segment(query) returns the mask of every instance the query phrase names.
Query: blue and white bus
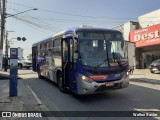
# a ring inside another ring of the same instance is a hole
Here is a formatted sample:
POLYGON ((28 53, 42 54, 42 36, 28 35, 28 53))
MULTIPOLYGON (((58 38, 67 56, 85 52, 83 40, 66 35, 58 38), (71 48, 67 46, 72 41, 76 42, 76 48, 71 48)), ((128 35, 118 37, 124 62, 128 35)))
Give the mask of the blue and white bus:
POLYGON ((73 93, 81 95, 86 94, 90 94, 102 92, 109 90, 114 90, 124 88, 128 86, 129 84, 128 68, 129 68, 128 62, 127 55, 125 51, 125 43, 123 38, 121 32, 114 30, 109 29, 93 28, 73 28, 59 33, 52 37, 50 37, 34 44, 33 43, 32 49, 32 53, 33 71, 38 73, 39 78, 45 77, 57 83, 61 91, 65 91, 67 89, 73 93))

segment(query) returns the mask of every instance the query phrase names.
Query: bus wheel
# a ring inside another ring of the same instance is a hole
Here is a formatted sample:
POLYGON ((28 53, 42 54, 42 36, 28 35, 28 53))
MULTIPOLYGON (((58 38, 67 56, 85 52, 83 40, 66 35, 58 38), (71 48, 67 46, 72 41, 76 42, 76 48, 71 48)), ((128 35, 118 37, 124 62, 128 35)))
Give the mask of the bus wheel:
POLYGON ((37 75, 38 73, 38 78, 41 79, 44 77, 41 75, 40 68, 38 66, 37 75))
POLYGON ((62 92, 66 92, 66 90, 64 86, 63 85, 62 75, 60 73, 58 76, 57 83, 60 91, 62 92))

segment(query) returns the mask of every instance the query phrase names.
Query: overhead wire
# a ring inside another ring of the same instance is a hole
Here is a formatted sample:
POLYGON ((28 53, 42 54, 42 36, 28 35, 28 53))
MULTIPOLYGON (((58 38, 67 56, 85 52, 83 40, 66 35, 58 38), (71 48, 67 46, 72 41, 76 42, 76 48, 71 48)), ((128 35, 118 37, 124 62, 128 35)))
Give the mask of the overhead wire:
MULTIPOLYGON (((56 14, 67 15, 77 17, 83 17, 88 18, 92 18, 103 19, 101 18, 106 19, 138 19, 136 18, 130 18, 132 17, 128 18, 126 18, 120 17, 122 18, 115 17, 101 16, 100 17, 96 16, 83 15, 70 13, 60 12, 47 10, 38 8, 38 10, 45 12, 53 13, 56 14)), ((21 6, 29 8, 35 8, 33 7, 20 4, 21 6)), ((16 3, 8 2, 8 3, 18 5, 16 3)))
MULTIPOLYGON (((37 8, 39 9, 37 10, 40 10, 46 12, 59 14, 68 15, 74 16, 81 17, 91 18, 112 19, 112 20, 113 21, 106 21, 107 20, 100 21, 90 20, 86 20, 82 21, 84 20, 65 19, 45 18, 38 17, 34 17, 30 15, 24 16, 24 15, 23 13, 23 17, 24 18, 28 19, 26 21, 23 19, 23 23, 24 21, 27 22, 29 23, 27 24, 31 24, 31 23, 40 28, 47 29, 57 29, 61 30, 60 28, 52 25, 45 21, 56 22, 61 22, 65 23, 72 22, 86 22, 91 23, 92 21, 92 23, 96 22, 97 24, 97 22, 102 23, 106 22, 109 23, 107 22, 114 23, 124 23, 124 21, 119 22, 121 21, 118 20, 131 19, 138 19, 136 18, 121 18, 105 17, 101 17, 91 16, 87 16, 75 14, 61 12, 51 11, 37 8), (36 23, 32 21, 35 21, 36 19, 36 23), (117 20, 115 21, 114 22, 113 20, 117 20), (54 27, 51 27, 52 26, 54 27)), ((15 3, 11 2, 7 2, 15 5, 26 7, 29 8, 35 8, 33 7, 32 7, 20 4, 20 3, 18 4, 14 2, 15 3)), ((14 17, 15 18, 20 20, 20 18, 14 17)), ((13 9, 11 10, 15 11, 17 10, 13 9)))
MULTIPOLYGON (((121 23, 125 21, 121 21, 117 22, 119 21, 115 21, 111 20, 113 21, 103 20, 104 21, 100 20, 81 20, 67 19, 57 19, 53 18, 55 19, 51 18, 47 18, 37 17, 33 16, 35 17, 31 16, 33 19, 40 20, 41 19, 42 20, 53 22, 67 22, 65 23, 74 22, 89 22, 96 23, 94 22, 98 23, 96 22, 103 23, 107 23, 105 22, 110 23, 121 23)), ((23 14, 22 17, 26 17, 26 15, 24 16, 23 14)), ((11 9, 10 7, 9 9, 11 9)), ((12 8, 12 10, 13 10, 13 9, 12 8)), ((44 22, 45 21, 43 21, 43 22, 44 22)))
POLYGON ((23 16, 20 15, 12 17, 20 20, 22 20, 31 24, 32 22, 35 26, 39 27, 43 27, 43 29, 46 28, 51 30, 52 28, 52 31, 58 31, 63 30, 59 28, 48 23, 44 21, 42 21, 30 15, 25 13, 23 15, 23 16), (25 14, 25 17, 24 15, 25 14))
POLYGON ((35 22, 37 21, 34 22, 20 17, 14 16, 13 17, 19 20, 27 23, 31 25, 33 25, 39 28, 43 29, 54 32, 57 32, 57 30, 54 30, 52 27, 43 25, 38 23, 35 22))

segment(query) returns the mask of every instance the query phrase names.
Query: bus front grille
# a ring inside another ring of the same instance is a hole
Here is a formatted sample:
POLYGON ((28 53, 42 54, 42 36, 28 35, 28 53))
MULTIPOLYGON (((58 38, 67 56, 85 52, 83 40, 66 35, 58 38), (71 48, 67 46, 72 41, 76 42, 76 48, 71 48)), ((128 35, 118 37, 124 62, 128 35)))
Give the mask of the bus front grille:
POLYGON ((95 92, 100 92, 108 90, 113 90, 122 88, 121 85, 121 83, 115 83, 114 86, 109 86, 109 87, 105 85, 101 85, 101 86, 97 88, 95 92))

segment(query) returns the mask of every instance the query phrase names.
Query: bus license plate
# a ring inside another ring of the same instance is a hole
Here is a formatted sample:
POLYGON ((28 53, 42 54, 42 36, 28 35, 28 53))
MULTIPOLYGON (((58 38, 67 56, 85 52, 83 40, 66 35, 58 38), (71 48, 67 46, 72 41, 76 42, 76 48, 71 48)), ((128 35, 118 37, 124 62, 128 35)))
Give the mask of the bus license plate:
POLYGON ((110 82, 106 83, 106 85, 107 87, 112 86, 114 86, 114 83, 113 82, 110 82))

